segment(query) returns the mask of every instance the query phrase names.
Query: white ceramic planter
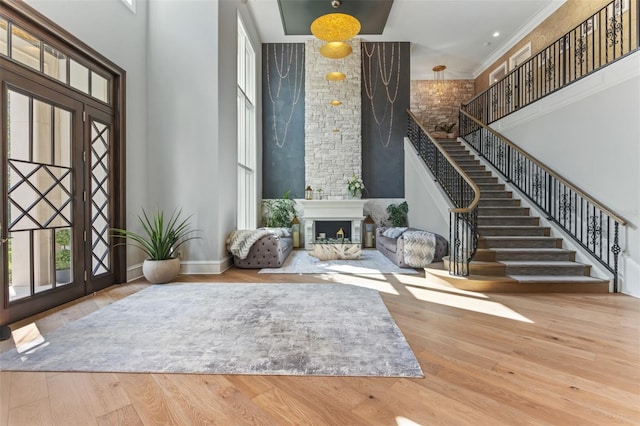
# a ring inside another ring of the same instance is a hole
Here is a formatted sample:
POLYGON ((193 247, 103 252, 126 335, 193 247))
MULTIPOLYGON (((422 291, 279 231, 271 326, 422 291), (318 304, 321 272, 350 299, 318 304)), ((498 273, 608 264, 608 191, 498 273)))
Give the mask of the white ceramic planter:
POLYGON ((143 263, 143 275, 148 281, 154 284, 158 284, 167 283, 174 280, 180 272, 180 258, 173 258, 166 260, 145 260, 143 263))

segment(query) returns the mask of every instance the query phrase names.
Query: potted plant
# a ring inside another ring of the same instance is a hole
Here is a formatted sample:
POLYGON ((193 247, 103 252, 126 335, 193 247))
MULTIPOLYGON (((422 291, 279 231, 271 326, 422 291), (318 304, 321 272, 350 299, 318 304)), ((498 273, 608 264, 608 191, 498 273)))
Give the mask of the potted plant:
POLYGON ((387 207, 387 211, 389 215, 387 220, 390 222, 393 227, 401 227, 407 225, 407 215, 409 210, 408 205, 406 201, 399 204, 391 204, 387 207))
POLYGON ((143 228, 145 234, 140 234, 124 229, 112 228, 112 235, 117 238, 123 238, 128 240, 127 245, 131 245, 143 251, 148 257, 143 264, 143 274, 148 281, 155 284, 171 282, 178 274, 180 269, 180 260, 176 255, 179 247, 190 240, 199 238, 191 234, 196 231, 190 229, 190 216, 185 219, 180 218, 182 210, 175 210, 166 222, 164 212, 158 210, 149 216, 143 208, 141 216, 137 216, 143 228))
POLYGON ((451 122, 449 123, 445 122, 439 124, 435 126, 435 130, 438 131, 438 130, 442 131, 446 134, 448 138, 454 138, 453 128, 456 126, 455 122, 451 122))
POLYGON ((281 198, 275 199, 263 200, 264 214, 262 219, 265 227, 279 227, 290 228, 292 220, 296 213, 295 206, 295 202, 290 195, 290 191, 286 191, 281 198))
POLYGON ((70 282, 71 277, 70 270, 71 261, 70 238, 70 230, 68 229, 57 229, 55 233, 55 242, 60 248, 56 251, 55 258, 56 282, 59 284, 70 282))

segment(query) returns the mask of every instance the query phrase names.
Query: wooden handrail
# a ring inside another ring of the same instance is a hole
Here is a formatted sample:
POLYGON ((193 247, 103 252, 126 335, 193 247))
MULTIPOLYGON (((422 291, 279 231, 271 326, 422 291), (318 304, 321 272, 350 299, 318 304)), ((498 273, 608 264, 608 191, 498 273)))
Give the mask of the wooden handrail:
POLYGON ((628 223, 626 220, 598 202, 584 191, 571 183, 559 174, 545 165, 501 134, 483 123, 462 109, 460 109, 460 112, 477 124, 485 129, 497 137, 513 149, 553 177, 564 184, 564 185, 580 195, 580 196, 625 227, 628 223))
POLYGON ((473 190, 475 195, 469 206, 464 208, 450 208, 449 211, 455 213, 471 213, 478 205, 480 198, 480 189, 475 183, 458 165, 455 161, 437 141, 422 125, 415 115, 408 108, 407 110, 408 114, 414 121, 431 140, 440 152, 461 176, 473 190))

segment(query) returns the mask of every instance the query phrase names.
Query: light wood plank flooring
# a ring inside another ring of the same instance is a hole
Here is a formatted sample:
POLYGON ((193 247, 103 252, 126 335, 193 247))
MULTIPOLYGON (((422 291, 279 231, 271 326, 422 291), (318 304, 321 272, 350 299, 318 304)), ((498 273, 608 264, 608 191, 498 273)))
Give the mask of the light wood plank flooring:
MULTIPOLYGON (((414 351, 425 373, 425 379, 243 376, 159 374, 26 373, 0 372, 0 425, 191 425, 208 424, 231 425, 494 425, 587 425, 640 424, 640 300, 620 294, 487 294, 467 292, 428 282, 423 275, 379 275, 370 277, 339 275, 275 275, 232 269, 221 275, 180 276, 180 282, 339 282, 377 288, 414 351)), ((14 329, 34 322, 43 334, 148 286, 141 280, 109 289, 13 325, 14 329)), ((13 347, 13 340, 0 343, 0 352, 13 347)))

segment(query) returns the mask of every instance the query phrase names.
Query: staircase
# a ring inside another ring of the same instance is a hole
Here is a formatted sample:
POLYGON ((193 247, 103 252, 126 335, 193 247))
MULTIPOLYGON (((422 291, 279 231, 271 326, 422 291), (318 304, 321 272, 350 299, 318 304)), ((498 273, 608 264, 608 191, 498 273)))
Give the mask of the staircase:
POLYGON ((480 189, 480 203, 478 209, 478 249, 470 265, 470 275, 466 277, 455 277, 448 274, 447 258, 442 268, 427 268, 426 273, 434 278, 442 280, 459 288, 476 291, 516 291, 531 292, 535 291, 558 292, 609 292, 609 281, 596 278, 590 276, 591 266, 575 262, 575 252, 562 248, 562 238, 550 237, 550 228, 541 226, 537 217, 532 217, 528 207, 522 207, 519 199, 513 198, 512 192, 505 189, 505 185, 500 183, 460 141, 442 140, 438 142, 476 184, 480 189))

